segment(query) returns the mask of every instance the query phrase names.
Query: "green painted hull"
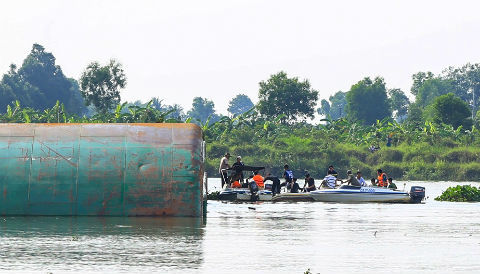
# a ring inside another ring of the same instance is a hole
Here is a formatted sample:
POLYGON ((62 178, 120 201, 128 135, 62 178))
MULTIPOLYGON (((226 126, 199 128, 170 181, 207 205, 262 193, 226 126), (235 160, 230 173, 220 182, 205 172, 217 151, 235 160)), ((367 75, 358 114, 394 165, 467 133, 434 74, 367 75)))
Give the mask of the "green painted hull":
POLYGON ((192 124, 0 124, 0 215, 67 215, 116 216, 203 216, 203 145, 201 128, 192 124))

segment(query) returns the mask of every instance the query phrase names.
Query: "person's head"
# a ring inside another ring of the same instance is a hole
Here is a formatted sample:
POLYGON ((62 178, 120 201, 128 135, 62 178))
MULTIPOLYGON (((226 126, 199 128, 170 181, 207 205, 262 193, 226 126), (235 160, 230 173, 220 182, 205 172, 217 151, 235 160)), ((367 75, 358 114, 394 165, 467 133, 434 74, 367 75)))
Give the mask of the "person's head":
POLYGON ((308 173, 306 173, 305 176, 305 178, 310 178, 310 174, 308 173))
POLYGON ((257 170, 256 169, 253 173, 255 174, 253 175, 256 175, 260 172, 257 170))
POLYGON ((289 169, 289 165, 285 164, 287 165, 284 165, 284 169, 287 170, 289 169))
POLYGON ((377 172, 377 174, 382 174, 383 173, 382 169, 378 169, 377 172))
POLYGON ((388 182, 391 183, 392 183, 393 179, 394 178, 388 178, 388 182))
POLYGON ((297 178, 293 178, 293 179, 294 184, 297 180, 297 178))
POLYGON ((362 173, 359 171, 357 171, 356 175, 358 178, 362 177, 362 173))
POLYGON ((352 171, 351 170, 347 170, 347 175, 352 175, 352 171))
POLYGON ((224 156, 228 159, 231 157, 230 153, 227 152, 224 156))
POLYGON ((241 162, 242 158, 241 156, 237 156, 236 160, 238 161, 236 162, 241 162))
POLYGON ((334 169, 333 165, 331 165, 327 168, 330 170, 333 170, 334 169))
POLYGON ((371 178, 371 182, 374 183, 375 183, 375 178, 371 178))

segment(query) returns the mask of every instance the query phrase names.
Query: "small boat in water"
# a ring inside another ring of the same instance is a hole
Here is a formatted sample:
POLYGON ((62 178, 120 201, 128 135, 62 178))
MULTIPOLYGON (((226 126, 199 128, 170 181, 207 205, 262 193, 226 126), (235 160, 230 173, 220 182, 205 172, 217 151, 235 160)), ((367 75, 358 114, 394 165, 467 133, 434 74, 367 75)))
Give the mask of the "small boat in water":
POLYGON ((309 192, 310 195, 314 201, 326 202, 349 203, 356 203, 373 202, 379 203, 383 202, 388 203, 421 203, 425 196, 425 188, 418 186, 412 186, 410 192, 399 191, 380 187, 365 187, 346 185, 342 185, 341 187, 334 189, 322 189, 309 192))

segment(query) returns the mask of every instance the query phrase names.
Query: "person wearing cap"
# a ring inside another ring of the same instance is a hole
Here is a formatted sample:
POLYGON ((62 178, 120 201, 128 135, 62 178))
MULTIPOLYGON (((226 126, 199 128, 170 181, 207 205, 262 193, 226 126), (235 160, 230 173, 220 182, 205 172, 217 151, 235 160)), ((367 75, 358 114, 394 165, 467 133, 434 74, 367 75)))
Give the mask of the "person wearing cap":
POLYGON ((347 185, 357 186, 361 186, 360 182, 359 182, 355 176, 354 177, 351 170, 348 170, 347 173, 347 178, 344 182, 343 180, 342 183, 347 183, 347 185))
POLYGON ((316 190, 314 179, 311 177, 309 173, 308 172, 305 176, 305 183, 303 187, 303 188, 305 192, 309 192, 315 190, 316 190), (308 183, 308 187, 307 185, 308 183))
POLYGON ((227 175, 226 169, 230 168, 230 166, 228 163, 228 161, 230 157, 230 153, 227 152, 221 160, 220 162, 219 169, 219 173, 221 177, 221 183, 222 189, 227 181, 228 173, 227 175))

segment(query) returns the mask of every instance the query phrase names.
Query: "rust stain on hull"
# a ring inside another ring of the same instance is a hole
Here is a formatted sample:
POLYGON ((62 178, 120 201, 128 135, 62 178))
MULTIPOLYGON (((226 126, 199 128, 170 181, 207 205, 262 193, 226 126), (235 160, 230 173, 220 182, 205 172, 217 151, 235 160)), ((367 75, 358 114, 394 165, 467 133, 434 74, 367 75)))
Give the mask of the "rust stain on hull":
POLYGON ((90 215, 113 216, 203 216, 203 169, 202 132, 198 126, 191 124, 0 124, 0 189, 2 194, 0 201, 0 215, 90 215))

